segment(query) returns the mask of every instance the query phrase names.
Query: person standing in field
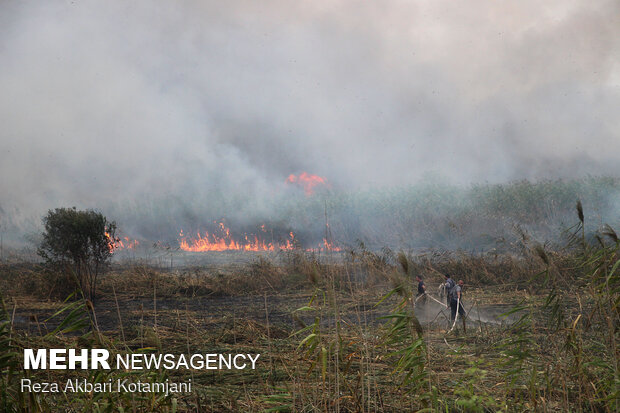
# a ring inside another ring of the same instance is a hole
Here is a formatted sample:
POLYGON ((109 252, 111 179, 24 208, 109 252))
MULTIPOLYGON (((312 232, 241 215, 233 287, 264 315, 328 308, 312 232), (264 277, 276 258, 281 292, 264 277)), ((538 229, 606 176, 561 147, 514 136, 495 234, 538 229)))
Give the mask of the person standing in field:
POLYGON ((451 301, 451 297, 452 291, 456 285, 455 281, 450 277, 450 274, 446 273, 445 276, 444 293, 445 291, 447 302, 447 307, 450 307, 451 301))
POLYGON ((426 302, 426 288, 425 284, 420 276, 419 275, 415 277, 418 283, 417 290, 416 301, 418 301, 419 300, 421 304, 425 304, 426 302))
POLYGON ((452 290, 450 297, 451 317, 451 321, 455 321, 457 311, 461 318, 463 325, 463 329, 466 333, 466 315, 463 304, 463 293, 464 282, 463 280, 459 280, 452 290))

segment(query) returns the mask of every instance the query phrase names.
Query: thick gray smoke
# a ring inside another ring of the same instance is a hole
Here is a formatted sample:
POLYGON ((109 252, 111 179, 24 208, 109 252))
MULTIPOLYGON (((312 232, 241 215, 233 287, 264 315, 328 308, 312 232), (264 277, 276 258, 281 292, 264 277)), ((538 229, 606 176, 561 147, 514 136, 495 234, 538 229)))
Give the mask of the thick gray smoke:
POLYGON ((284 181, 289 174, 305 171, 326 177, 334 188, 362 189, 412 184, 431 174, 457 184, 620 173, 620 4, 616 1, 467 1, 331 1, 91 1, 57 2, 4 0, 0 4, 0 185, 0 230, 18 232, 36 228, 47 209, 60 206, 100 209, 122 220, 122 211, 132 211, 127 217, 162 217, 174 225, 225 216, 273 218, 273 203, 294 195, 284 181))

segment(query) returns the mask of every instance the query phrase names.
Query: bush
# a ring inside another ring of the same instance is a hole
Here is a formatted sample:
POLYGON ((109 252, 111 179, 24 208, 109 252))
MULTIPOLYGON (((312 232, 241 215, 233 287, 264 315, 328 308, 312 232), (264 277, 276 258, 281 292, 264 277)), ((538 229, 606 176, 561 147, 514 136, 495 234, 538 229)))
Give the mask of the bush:
POLYGON ((45 230, 43 237, 38 249, 38 253, 46 262, 46 266, 54 271, 72 275, 79 287, 85 295, 93 301, 95 297, 97 278, 108 266, 117 238, 115 238, 116 224, 108 221, 101 213, 91 210, 79 211, 74 208, 59 208, 49 211, 43 219, 45 230))

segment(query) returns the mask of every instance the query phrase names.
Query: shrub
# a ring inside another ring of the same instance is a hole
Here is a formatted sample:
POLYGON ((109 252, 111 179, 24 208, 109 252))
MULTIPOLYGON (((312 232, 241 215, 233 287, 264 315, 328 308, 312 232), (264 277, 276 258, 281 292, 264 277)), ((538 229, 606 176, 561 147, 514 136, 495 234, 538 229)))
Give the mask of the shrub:
POLYGON ((79 287, 86 296, 92 300, 95 298, 97 278, 105 269, 109 263, 116 240, 115 236, 116 226, 115 222, 108 222, 105 216, 98 212, 92 210, 80 211, 73 208, 58 208, 49 211, 43 219, 45 230, 42 234, 43 238, 38 249, 38 254, 45 259, 48 268, 60 273, 67 272, 74 276, 79 287))

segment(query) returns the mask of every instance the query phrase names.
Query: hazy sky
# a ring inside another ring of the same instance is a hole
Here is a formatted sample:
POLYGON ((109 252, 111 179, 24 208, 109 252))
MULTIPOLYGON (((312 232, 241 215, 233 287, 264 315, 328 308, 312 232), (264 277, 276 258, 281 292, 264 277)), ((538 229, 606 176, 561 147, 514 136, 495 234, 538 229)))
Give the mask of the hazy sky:
POLYGON ((146 196, 170 196, 185 200, 238 196, 241 209, 245 199, 266 202, 291 173, 307 172, 322 175, 339 188, 412 184, 431 173, 458 183, 582 176, 586 174, 620 174, 620 2, 616 1, 358 1, 38 1, 1 0, 0 7, 0 205, 7 214, 30 213, 41 215, 48 208, 59 206, 99 207, 122 200, 138 201, 146 196))

